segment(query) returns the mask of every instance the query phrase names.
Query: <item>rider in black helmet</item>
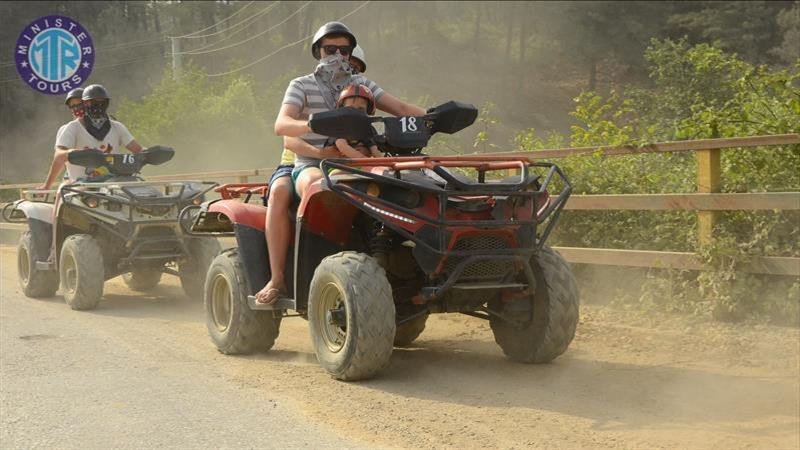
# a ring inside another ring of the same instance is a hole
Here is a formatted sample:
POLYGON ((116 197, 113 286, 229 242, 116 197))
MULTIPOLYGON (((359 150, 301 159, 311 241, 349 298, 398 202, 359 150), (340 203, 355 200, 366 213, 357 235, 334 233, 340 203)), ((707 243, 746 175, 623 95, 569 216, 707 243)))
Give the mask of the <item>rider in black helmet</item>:
POLYGON ((81 98, 83 93, 83 88, 76 88, 69 91, 65 99, 65 105, 67 105, 75 119, 82 117, 84 112, 81 98))
MULTIPOLYGON (((363 85, 372 92, 377 109, 399 116, 424 115, 425 109, 404 102, 383 91, 377 84, 359 74, 354 74, 349 61, 357 42, 356 37, 349 28, 340 22, 328 22, 315 33, 311 47, 312 56, 319 62, 316 68, 311 74, 291 80, 274 126, 276 135, 284 136, 284 156, 287 148, 296 155, 293 169, 288 170, 291 166, 283 164, 283 172, 276 172, 270 182, 269 196, 265 232, 269 250, 271 280, 256 294, 256 302, 269 305, 288 292, 285 279, 286 256, 290 240, 290 225, 289 206, 297 194, 302 195, 310 184, 322 177, 319 165, 320 158, 342 157, 335 145, 325 146, 328 137, 313 134, 308 124, 308 118, 311 113, 334 110, 341 91, 351 84, 363 85)), ((282 157, 282 164, 286 161, 287 157, 282 157)))
MULTIPOLYGON (((102 85, 94 84, 85 87, 80 96, 82 103, 84 114, 62 127, 57 136, 54 157, 46 181, 39 188, 47 190, 66 165, 67 171, 65 178, 69 183, 80 178, 91 179, 98 176, 98 169, 80 167, 67 162, 67 155, 72 151, 90 148, 95 148, 107 153, 116 153, 124 148, 132 152, 139 152, 143 150, 124 125, 110 117, 107 111, 110 101, 110 97, 106 89, 102 85)), ((67 103, 74 103, 74 91, 68 94, 67 103)))

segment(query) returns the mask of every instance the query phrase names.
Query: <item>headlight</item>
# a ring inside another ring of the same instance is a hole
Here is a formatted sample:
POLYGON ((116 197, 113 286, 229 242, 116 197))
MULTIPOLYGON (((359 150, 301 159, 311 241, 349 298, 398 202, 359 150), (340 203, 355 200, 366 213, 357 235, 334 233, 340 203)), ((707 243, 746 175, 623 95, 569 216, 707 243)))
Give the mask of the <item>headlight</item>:
POLYGON ((100 203, 97 197, 82 197, 82 199, 81 199, 84 204, 90 208, 96 208, 99 204, 100 203))
POLYGON ((203 196, 198 196, 194 198, 193 198, 191 202, 193 205, 198 206, 202 204, 203 202, 203 196))

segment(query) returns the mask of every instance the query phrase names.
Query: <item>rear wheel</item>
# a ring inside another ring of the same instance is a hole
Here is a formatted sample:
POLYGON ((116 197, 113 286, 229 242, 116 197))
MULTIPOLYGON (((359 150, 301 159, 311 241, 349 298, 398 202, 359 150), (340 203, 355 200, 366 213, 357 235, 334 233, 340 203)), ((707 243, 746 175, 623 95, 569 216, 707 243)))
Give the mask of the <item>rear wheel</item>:
POLYGON ((402 324, 397 326, 394 341, 394 345, 397 347, 404 347, 408 346, 417 339, 420 334, 424 331, 428 315, 425 314, 402 324))
POLYGON ((62 245, 59 268, 62 289, 65 301, 74 310, 88 310, 96 308, 103 294, 104 276, 104 266, 102 252, 96 241, 91 235, 77 234, 66 238, 62 245))
POLYGON ((179 276, 183 290, 190 299, 195 299, 199 301, 203 300, 203 290, 206 279, 207 272, 212 262, 221 251, 221 247, 218 241, 214 238, 191 238, 187 240, 187 246, 189 253, 189 257, 179 265, 179 276))
POLYGON ((205 284, 205 294, 204 303, 206 322, 210 337, 220 352, 224 354, 245 354, 257 351, 267 351, 272 347, 279 333, 281 318, 273 316, 281 311, 254 311, 248 307, 247 296, 250 291, 243 265, 236 249, 229 249, 217 256, 211 264, 205 284))
POLYGON ((315 271, 310 287, 308 317, 312 340, 318 361, 332 377, 342 380, 358 380, 372 377, 388 365, 393 348, 395 333, 395 310, 390 286, 383 268, 370 256, 353 252, 343 252, 324 258, 315 271))
MULTIPOLYGON (((536 291, 533 297, 527 300, 528 303, 512 309, 509 305, 499 311, 505 316, 516 321, 516 325, 495 316, 490 317, 490 325, 496 341, 506 355, 514 360, 527 363, 547 363, 566 351, 574 336, 579 317, 579 298, 577 284, 569 266, 562 256, 549 247, 545 246, 531 260, 531 265, 536 281, 536 291), (532 315, 532 320, 527 320, 532 315)), ((494 305, 498 310, 502 306, 494 305)))
POLYGON ((58 288, 59 282, 58 273, 53 270, 45 271, 36 268, 37 255, 45 254, 47 249, 42 249, 36 248, 36 244, 30 231, 27 231, 22 234, 18 245, 17 258, 18 273, 20 286, 24 294, 28 297, 35 298, 52 297, 58 288))
POLYGON ((123 280, 130 289, 137 291, 145 291, 153 288, 158 285, 162 276, 162 272, 160 268, 139 268, 128 273, 122 275, 123 280))

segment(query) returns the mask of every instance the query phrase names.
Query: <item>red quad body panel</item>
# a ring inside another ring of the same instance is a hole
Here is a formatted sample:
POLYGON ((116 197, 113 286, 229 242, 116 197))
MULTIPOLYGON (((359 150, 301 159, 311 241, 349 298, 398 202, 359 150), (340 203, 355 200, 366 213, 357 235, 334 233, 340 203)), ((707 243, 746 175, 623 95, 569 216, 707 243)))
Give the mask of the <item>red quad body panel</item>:
POLYGON ((303 224, 303 228, 310 232, 342 245, 346 243, 349 237, 352 223, 359 210, 348 203, 342 198, 333 192, 321 188, 321 180, 310 185, 306 196, 301 202, 297 211, 297 217, 303 224))
POLYGON ((228 217, 232 223, 245 225, 249 227, 264 231, 267 208, 260 205, 244 203, 238 200, 232 199, 216 201, 210 205, 208 211, 221 213, 228 217))

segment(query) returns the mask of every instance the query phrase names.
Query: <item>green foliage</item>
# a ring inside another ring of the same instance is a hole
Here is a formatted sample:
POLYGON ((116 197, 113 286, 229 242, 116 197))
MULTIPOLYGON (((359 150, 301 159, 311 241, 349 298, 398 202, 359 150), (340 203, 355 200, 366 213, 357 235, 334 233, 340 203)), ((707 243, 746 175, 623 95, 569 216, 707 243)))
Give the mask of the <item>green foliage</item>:
POLYGON ((198 142, 226 128, 234 132, 232 125, 244 121, 247 127, 264 128, 265 122, 261 118, 251 80, 241 77, 215 81, 207 76, 202 70, 193 68, 185 71, 180 78, 165 76, 159 84, 154 87, 152 93, 144 97, 139 101, 134 101, 124 98, 118 109, 118 116, 146 142, 168 141, 189 131, 209 130, 197 137, 198 142))
MULTIPOLYGON (((752 65, 709 44, 689 45, 686 40, 652 41, 645 54, 652 83, 650 88, 630 87, 603 95, 586 91, 577 97, 570 146, 637 146, 656 141, 790 133, 800 132, 800 60, 792 72, 752 65)), ((786 292, 798 292, 798 282, 781 277, 744 274, 740 270, 752 256, 800 256, 800 215, 796 211, 732 212, 719 213, 713 246, 701 248, 696 247, 696 215, 691 212, 599 211, 566 211, 552 236, 554 245, 698 252, 703 262, 715 269, 699 273, 650 270, 639 297, 644 303, 684 311, 708 313, 721 320, 739 320, 746 317, 760 317, 780 323, 798 323, 798 296, 786 298, 786 292), (670 299, 662 299, 667 291, 670 299)), ((607 157, 598 152, 589 155, 566 158, 558 162, 573 182, 574 194, 680 193, 696 190, 696 163, 692 152, 632 155, 607 157)), ((722 152, 723 192, 800 191, 800 145, 759 149, 730 149, 722 152)), ((516 135, 515 141, 523 151, 551 148, 561 137, 538 138, 532 129, 516 135)))
POLYGON ((178 164, 182 166, 182 171, 190 169, 226 168, 263 167, 275 163, 280 152, 280 142, 273 136, 272 125, 278 110, 272 107, 280 104, 280 94, 288 83, 282 79, 278 80, 260 95, 251 78, 242 75, 216 78, 209 78, 202 69, 190 67, 177 78, 166 76, 153 88, 152 93, 137 101, 124 98, 118 109, 118 117, 145 146, 159 143, 174 146, 176 150, 176 162, 171 164, 173 174, 178 164), (253 153, 253 147, 266 149, 261 152, 253 153), (266 151, 267 143, 271 144, 272 151, 266 151), (225 158, 220 158, 220 151, 225 151, 225 158))

